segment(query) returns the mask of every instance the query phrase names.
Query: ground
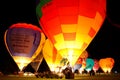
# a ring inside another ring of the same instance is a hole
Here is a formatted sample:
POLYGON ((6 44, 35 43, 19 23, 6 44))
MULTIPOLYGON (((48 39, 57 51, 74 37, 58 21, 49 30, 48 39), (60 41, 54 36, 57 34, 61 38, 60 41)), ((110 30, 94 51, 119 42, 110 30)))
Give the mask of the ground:
MULTIPOLYGON (((75 77, 74 80, 120 80, 120 77, 119 76, 120 76, 120 74, 103 74, 103 73, 97 74, 93 76, 90 76, 89 74, 83 74, 81 75, 81 74, 75 74, 75 77)), ((52 79, 51 78, 48 78, 48 79, 45 78, 37 78, 35 76, 30 76, 28 77, 28 76, 25 76, 23 77, 23 76, 21 77, 21 76, 14 76, 14 75, 9 75, 9 76, 0 76, 0 80, 66 80, 64 77, 62 79, 53 79, 53 78, 52 79)), ((68 80, 68 79, 67 79, 68 80)), ((72 80, 73 80, 73 79, 72 80)))

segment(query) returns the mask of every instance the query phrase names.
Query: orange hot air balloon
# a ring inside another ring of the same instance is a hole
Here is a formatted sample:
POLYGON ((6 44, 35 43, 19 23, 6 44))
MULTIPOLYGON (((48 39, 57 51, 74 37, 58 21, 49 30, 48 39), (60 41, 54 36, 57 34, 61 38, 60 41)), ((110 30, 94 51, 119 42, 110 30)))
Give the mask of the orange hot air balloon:
POLYGON ((85 49, 85 51, 83 51, 79 57, 76 62, 76 64, 82 64, 82 61, 87 59, 88 57, 88 53, 85 49))
POLYGON ((37 55, 38 57, 38 55, 40 52, 42 48, 45 41, 45 36, 41 30, 36 26, 31 24, 23 23, 18 23, 11 25, 6 31, 4 37, 5 44, 10 54, 11 55, 18 66, 21 72, 23 68, 23 67, 27 66, 37 55))
POLYGON ((84 62, 88 57, 88 53, 85 49, 85 51, 83 51, 77 60, 75 64, 84 64, 82 66, 85 66, 86 64, 85 65, 84 62))
POLYGON ((88 53, 85 49, 85 51, 83 51, 79 57, 80 58, 84 59, 88 58, 88 53))
POLYGON ((45 42, 43 49, 43 56, 47 63, 51 71, 56 71, 56 73, 59 69, 61 65, 60 64, 61 59, 62 61, 62 56, 61 55, 57 53, 57 51, 49 39, 48 38, 45 42))
POLYGON ((67 58, 72 66, 74 65, 80 55, 87 47, 95 36, 96 35, 105 19, 106 15, 106 0, 40 0, 37 5, 36 8, 36 13, 38 17, 40 25, 42 28, 47 37, 49 38, 54 45, 55 47, 61 55, 62 57, 67 58))
POLYGON ((101 68, 105 73, 108 72, 110 73, 112 69, 114 66, 114 59, 112 58, 103 58, 105 59, 100 59, 99 64, 101 68))

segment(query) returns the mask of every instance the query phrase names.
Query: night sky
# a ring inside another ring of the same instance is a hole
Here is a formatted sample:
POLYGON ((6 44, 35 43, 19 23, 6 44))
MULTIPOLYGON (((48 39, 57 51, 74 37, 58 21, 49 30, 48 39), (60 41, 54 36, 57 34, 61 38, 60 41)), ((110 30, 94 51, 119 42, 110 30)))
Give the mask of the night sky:
MULTIPOLYGON (((119 70, 120 66, 120 32, 120 15, 119 8, 120 6, 118 1, 117 0, 115 1, 111 0, 107 0, 107 7, 106 18, 101 28, 94 39, 93 40, 90 44, 86 50, 88 51, 89 55, 89 57, 99 59, 109 57, 111 57, 115 59, 115 65, 114 70, 119 70)), ((4 41, 4 34, 5 30, 7 30, 10 25, 20 22, 32 23, 31 24, 39 26, 39 24, 36 15, 35 11, 36 5, 36 1, 34 0, 0 0, 0 71, 5 71, 15 68, 13 69, 17 70, 17 67, 15 63, 14 62, 12 58, 9 54, 5 46, 4 41), (12 67, 15 66, 16 66, 16 67, 12 67)))

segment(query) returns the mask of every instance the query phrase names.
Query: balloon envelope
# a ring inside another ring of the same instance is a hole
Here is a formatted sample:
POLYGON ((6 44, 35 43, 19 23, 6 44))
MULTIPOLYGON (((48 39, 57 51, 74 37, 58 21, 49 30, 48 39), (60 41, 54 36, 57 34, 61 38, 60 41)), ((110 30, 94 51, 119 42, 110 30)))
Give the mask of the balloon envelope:
POLYGON ((88 52, 86 50, 82 52, 80 56, 80 58, 86 59, 88 56, 88 52))
POLYGON ((82 67, 82 64, 75 64, 73 68, 75 70, 73 71, 78 70, 82 67))
POLYGON ((113 58, 102 58, 104 59, 100 59, 99 64, 102 70, 106 73, 107 72, 111 72, 111 71, 114 66, 114 62, 115 62, 113 58))
POLYGON ((83 60, 86 60, 88 56, 88 52, 87 51, 83 51, 82 53, 77 60, 75 64, 82 64, 83 60))
POLYGON ((82 59, 82 67, 80 69, 80 73, 82 73, 82 70, 83 72, 86 66, 86 59, 82 59))
POLYGON ((105 18, 106 12, 106 0, 40 0, 38 4, 37 3, 36 11, 39 21, 40 24, 43 30, 46 35, 52 42, 55 47, 58 51, 61 56, 68 59, 71 65, 73 66, 76 62, 81 53, 85 50, 95 36, 99 30, 105 18))
POLYGON ((90 58, 87 58, 86 61, 86 65, 85 69, 87 72, 91 71, 94 65, 94 60, 90 58))
POLYGON ((51 71, 54 71, 60 67, 60 61, 62 60, 62 56, 61 55, 57 53, 57 51, 49 39, 48 38, 45 42, 43 49, 43 54, 44 58, 46 61, 51 71))
POLYGON ((99 65, 99 61, 96 59, 94 59, 94 64, 93 69, 95 73, 99 68, 100 66, 99 65))
POLYGON ((17 64, 20 70, 24 69, 22 68, 28 65, 40 52, 42 47, 45 40, 45 37, 41 30, 36 26, 31 24, 23 23, 17 23, 12 25, 7 29, 9 30, 6 30, 4 37, 5 39, 4 40, 7 48, 10 54, 13 58, 14 60, 17 64))
POLYGON ((43 55, 42 52, 40 52, 37 57, 33 60, 32 61, 30 64, 33 68, 35 71, 36 72, 37 72, 41 63, 43 59, 43 55))

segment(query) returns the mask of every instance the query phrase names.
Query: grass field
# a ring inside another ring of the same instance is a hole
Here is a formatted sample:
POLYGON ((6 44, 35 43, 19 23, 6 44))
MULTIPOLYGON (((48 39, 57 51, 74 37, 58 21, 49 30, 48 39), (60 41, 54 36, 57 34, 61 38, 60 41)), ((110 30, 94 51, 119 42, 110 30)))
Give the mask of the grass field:
MULTIPOLYGON (((120 74, 102 74, 93 76, 87 75, 82 75, 78 74, 80 75, 75 75, 75 76, 74 80, 120 80, 120 74)), ((31 77, 23 76, 25 77, 15 76, 0 76, 0 80, 69 80, 64 78, 60 79, 54 79, 52 78, 53 79, 49 78, 37 78, 33 76, 31 77)), ((71 80, 73 80, 72 78, 71 80)))

